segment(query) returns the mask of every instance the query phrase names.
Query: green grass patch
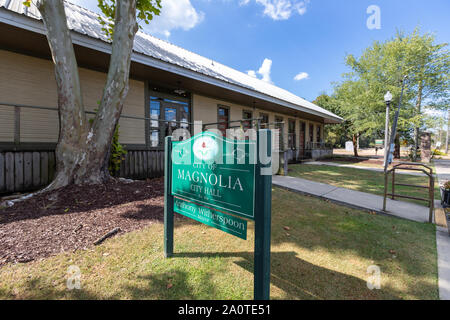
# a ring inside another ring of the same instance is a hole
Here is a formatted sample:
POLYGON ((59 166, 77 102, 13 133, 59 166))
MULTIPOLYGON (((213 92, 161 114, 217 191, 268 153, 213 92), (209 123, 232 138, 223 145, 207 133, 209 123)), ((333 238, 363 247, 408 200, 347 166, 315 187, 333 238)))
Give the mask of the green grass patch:
MULTIPOLYGON (((289 166, 289 175, 292 176, 350 189, 384 196, 384 173, 362 169, 321 165, 294 164, 289 166)), ((395 174, 396 183, 427 186, 429 177, 404 174, 395 174)), ((400 186, 395 186, 395 193, 398 194, 428 199, 428 189, 400 186)), ((396 198, 402 201, 408 201, 426 206, 428 206, 428 202, 402 198, 396 198)), ((434 199, 440 199, 439 186, 436 178, 435 181, 434 199)), ((391 179, 392 175, 389 175, 388 189, 388 193, 392 192, 391 179)))
MULTIPOLYGON (((436 243, 434 226, 380 215, 372 215, 315 198, 304 196, 278 188, 273 188, 271 276, 271 299, 438 299, 436 243), (381 290, 368 290, 366 282, 369 276, 367 269, 372 264, 381 268, 381 290)), ((103 244, 85 251, 70 252, 32 263, 9 265, 0 268, 0 299, 253 299, 253 265, 254 225, 250 222, 247 242, 189 219, 177 220, 175 222, 175 256, 170 259, 163 258, 163 224, 154 223, 142 230, 128 233, 108 240, 103 244), (68 277, 67 270, 70 265, 77 265, 81 271, 81 290, 68 290, 66 284, 68 277)))

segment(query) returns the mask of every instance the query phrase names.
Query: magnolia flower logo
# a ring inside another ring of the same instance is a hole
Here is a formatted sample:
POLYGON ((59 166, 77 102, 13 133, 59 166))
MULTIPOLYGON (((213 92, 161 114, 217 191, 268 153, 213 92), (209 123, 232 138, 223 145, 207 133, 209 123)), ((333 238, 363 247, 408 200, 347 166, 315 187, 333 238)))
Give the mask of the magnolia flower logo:
POLYGON ((210 161, 214 159, 218 153, 219 149, 218 150, 218 145, 216 141, 212 138, 207 136, 206 137, 202 137, 197 139, 194 143, 193 147, 193 151, 196 158, 203 161, 210 161))

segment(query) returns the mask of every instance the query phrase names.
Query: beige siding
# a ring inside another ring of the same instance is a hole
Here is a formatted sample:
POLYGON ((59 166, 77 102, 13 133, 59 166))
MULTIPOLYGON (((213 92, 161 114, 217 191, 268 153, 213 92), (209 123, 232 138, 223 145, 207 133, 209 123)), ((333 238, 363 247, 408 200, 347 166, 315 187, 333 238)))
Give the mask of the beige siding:
MULTIPOLYGON (((57 107, 57 100, 56 87, 53 66, 51 61, 14 53, 8 51, 0 50, 0 100, 6 102, 38 106, 57 107)), ((20 136, 21 142, 56 142, 58 134, 58 120, 56 111, 21 108, 21 121, 20 136)), ((86 69, 80 68, 80 76, 83 99, 87 111, 92 111, 98 107, 98 102, 101 98, 106 74, 86 69)), ((145 117, 144 103, 144 83, 139 81, 131 80, 129 92, 123 108, 123 114, 145 117)), ((141 144, 145 143, 145 126, 143 120, 128 120, 120 120, 120 141, 124 143, 141 144)), ((3 106, 0 110, 0 141, 11 141, 13 134, 13 123, 9 119, 13 113, 14 108, 3 106)))
POLYGON ((7 142, 13 142, 14 138, 14 108, 10 107, 2 106, 0 106, 0 141, 7 142))
POLYGON ((299 146, 299 132, 300 120, 306 123, 306 141, 308 141, 308 135, 309 125, 311 122, 300 118, 285 114, 277 113, 257 108, 253 110, 253 107, 239 105, 227 102, 216 99, 195 94, 193 98, 193 114, 194 120, 200 120, 204 123, 213 123, 217 122, 217 105, 224 105, 230 108, 230 120, 238 120, 242 119, 242 114, 243 110, 253 111, 253 117, 259 117, 261 112, 269 115, 269 122, 272 123, 275 121, 275 115, 280 117, 284 120, 283 132, 282 132, 285 145, 287 148, 288 128, 288 119, 296 119, 296 145, 299 146))

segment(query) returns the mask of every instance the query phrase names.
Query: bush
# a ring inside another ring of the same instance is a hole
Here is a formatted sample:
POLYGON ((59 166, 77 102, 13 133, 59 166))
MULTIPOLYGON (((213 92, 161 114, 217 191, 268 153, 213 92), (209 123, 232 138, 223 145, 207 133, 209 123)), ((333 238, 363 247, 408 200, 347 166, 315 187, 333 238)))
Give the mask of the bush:
POLYGON ((450 180, 449 180, 445 182, 443 186, 444 189, 446 190, 450 190, 450 180))
MULTIPOLYGON (((110 156, 109 160, 108 169, 111 175, 114 176, 119 172, 120 168, 121 161, 123 160, 123 155, 127 154, 127 152, 119 142, 119 125, 117 125, 112 139, 111 145, 110 156)), ((88 120, 91 125, 93 124, 94 119, 92 118, 88 120)), ((99 111, 95 108, 95 112, 99 111)))
POLYGON ((433 149, 432 151, 432 155, 435 156, 444 156, 447 155, 443 152, 437 149, 433 149))

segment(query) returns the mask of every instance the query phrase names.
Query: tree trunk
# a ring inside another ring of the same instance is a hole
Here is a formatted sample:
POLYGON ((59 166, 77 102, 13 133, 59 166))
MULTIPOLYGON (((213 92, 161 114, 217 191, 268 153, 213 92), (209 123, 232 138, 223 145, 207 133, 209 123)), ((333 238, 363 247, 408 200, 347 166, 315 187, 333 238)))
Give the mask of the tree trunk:
POLYGON ((358 138, 359 134, 353 134, 352 139, 354 152, 354 156, 357 157, 358 157, 358 138))
POLYGON ((117 0, 114 32, 110 62, 107 78, 99 108, 92 125, 87 121, 83 105, 77 65, 63 4, 62 0, 43 0, 38 7, 47 30, 47 37, 55 66, 55 72, 57 85, 60 126, 59 140, 55 151, 57 166, 56 178, 47 189, 54 189, 70 184, 92 184, 105 182, 109 179, 108 164, 111 142, 128 90, 130 62, 134 39, 138 27, 136 21, 136 1, 117 0))
MULTIPOLYGON (((420 127, 418 124, 415 129, 414 152, 413 150, 413 161, 416 162, 418 158, 417 149, 418 151, 419 145, 420 127)), ((421 111, 422 96, 423 88, 423 82, 422 79, 419 83, 418 90, 418 95, 416 105, 417 115, 420 115, 421 111)))
POLYGON ((400 150, 401 146, 400 145, 400 136, 397 132, 394 142, 395 144, 394 151, 393 155, 394 159, 399 159, 401 158, 401 154, 400 150))

